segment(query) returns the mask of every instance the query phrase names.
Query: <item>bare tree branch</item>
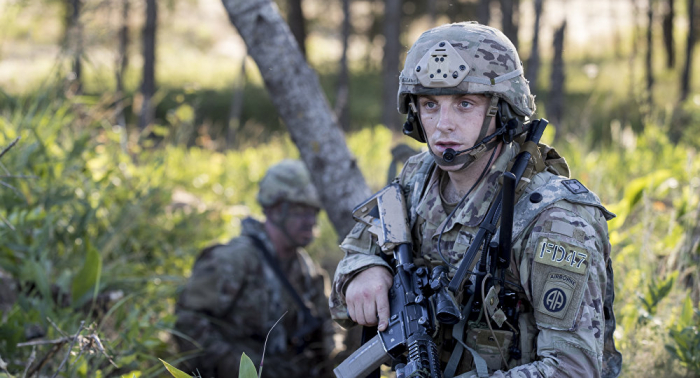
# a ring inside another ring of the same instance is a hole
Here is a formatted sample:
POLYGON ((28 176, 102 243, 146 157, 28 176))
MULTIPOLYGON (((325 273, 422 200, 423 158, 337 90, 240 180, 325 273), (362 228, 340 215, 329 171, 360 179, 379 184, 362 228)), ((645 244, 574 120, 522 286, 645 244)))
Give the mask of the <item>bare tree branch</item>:
POLYGON ((81 321, 79 328, 77 332, 74 336, 69 347, 67 352, 63 360, 56 371, 52 377, 53 378, 55 378, 62 369, 67 360, 69 359, 71 351, 75 343, 83 329, 85 321, 81 321))
POLYGON ((34 361, 36 357, 36 347, 33 347, 32 352, 27 362, 27 364, 23 373, 22 378, 26 378, 28 369, 34 361))
POLYGON ((51 318, 47 317, 47 320, 60 334, 66 338, 70 336, 65 332, 57 325, 53 322, 51 318))
POLYGON ((59 339, 49 340, 39 340, 26 342, 17 344, 17 347, 33 346, 44 345, 49 345, 62 344, 72 340, 72 337, 68 336, 70 337, 63 337, 59 339))
POLYGON ((1 214, 0 213, 0 218, 12 231, 16 231, 15 227, 11 224, 7 218, 1 214))
POLYGON ((34 179, 38 178, 38 176, 30 175, 29 176, 25 175, 13 175, 10 174, 6 175, 0 175, 0 178, 19 178, 30 179, 34 179))
POLYGON ((62 347, 66 343, 59 343, 61 344, 56 344, 52 346, 48 353, 44 356, 36 366, 29 370, 28 377, 31 378, 41 370, 48 362, 62 347))
POLYGON ((8 146, 0 152, 0 158, 13 147, 14 147, 17 142, 21 139, 21 137, 17 137, 13 142, 11 142, 9 146, 8 146))
POLYGON ((5 372, 8 377, 12 377, 7 369, 7 364, 6 362, 2 360, 1 355, 0 357, 0 369, 5 372))

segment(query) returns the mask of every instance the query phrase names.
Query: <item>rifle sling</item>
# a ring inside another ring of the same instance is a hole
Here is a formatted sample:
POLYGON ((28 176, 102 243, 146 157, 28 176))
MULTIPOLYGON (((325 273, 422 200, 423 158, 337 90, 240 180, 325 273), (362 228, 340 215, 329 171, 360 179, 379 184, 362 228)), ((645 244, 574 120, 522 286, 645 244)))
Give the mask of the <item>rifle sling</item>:
MULTIPOLYGON (((310 309, 305 304, 300 296, 282 271, 276 260, 272 255, 265 245, 262 240, 250 234, 249 236, 255 245, 260 251, 266 262, 273 271, 277 277, 282 283, 289 295, 291 295, 299 310, 301 311, 304 318, 304 324, 307 325, 313 324, 313 330, 317 327, 319 320, 311 314, 310 309)), ((294 336, 303 336, 309 332, 305 332, 304 334, 294 336)), ((308 327, 303 327, 302 330, 303 330, 308 327)))

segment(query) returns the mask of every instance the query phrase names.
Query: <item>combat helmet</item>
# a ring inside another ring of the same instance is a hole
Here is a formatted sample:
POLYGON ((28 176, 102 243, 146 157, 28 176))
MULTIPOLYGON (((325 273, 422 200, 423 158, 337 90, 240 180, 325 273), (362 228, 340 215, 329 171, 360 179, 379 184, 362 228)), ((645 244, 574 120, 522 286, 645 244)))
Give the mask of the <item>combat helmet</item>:
POLYGON ((265 175, 259 184, 259 191, 257 195, 257 200, 264 209, 283 201, 301 204, 321 209, 321 204, 320 199, 315 187, 311 181, 311 177, 304 163, 298 160, 285 159, 269 168, 265 175))
POLYGON ((423 33, 408 52, 403 70, 399 76, 398 112, 408 115, 403 132, 424 144, 427 140, 419 117, 416 99, 418 95, 482 94, 492 98, 476 145, 466 150, 454 152, 446 151, 441 158, 437 156, 428 148, 438 164, 447 166, 460 164, 465 167, 499 143, 497 136, 504 135, 510 140, 526 131, 525 123, 535 111, 534 97, 523 74, 522 63, 514 45, 500 30, 473 22, 463 22, 439 26, 423 33), (497 131, 491 135, 486 135, 491 119, 496 116, 497 131))

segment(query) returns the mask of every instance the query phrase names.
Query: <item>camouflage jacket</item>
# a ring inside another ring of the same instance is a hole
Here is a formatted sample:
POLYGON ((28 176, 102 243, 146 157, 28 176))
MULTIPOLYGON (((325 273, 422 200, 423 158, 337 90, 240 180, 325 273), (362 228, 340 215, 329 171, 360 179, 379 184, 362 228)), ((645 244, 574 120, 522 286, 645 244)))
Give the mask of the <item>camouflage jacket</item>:
MULTIPOLYGON (((516 203, 511 264, 506 274, 506 280, 519 284, 518 346, 522 352, 521 359, 510 358, 508 366, 502 365, 500 355, 488 328, 479 323, 470 323, 463 340, 486 360, 492 377, 545 377, 562 376, 585 377, 614 377, 620 372, 621 357, 615 349, 612 334, 615 325, 611 305, 604 309, 604 299, 612 303, 613 289, 610 262, 610 249, 606 220, 613 215, 603 208, 595 195, 580 185, 579 194, 573 193, 558 173, 568 174, 567 163, 552 150, 545 147, 543 155, 554 158, 554 164, 548 163, 548 170, 525 177, 526 183, 516 203), (529 199, 536 191, 544 198, 536 203, 529 199)), ((436 251, 439 232, 445 225, 445 231, 441 239, 441 251, 450 263, 457 264, 462 259, 499 188, 499 177, 519 151, 517 143, 506 146, 485 177, 449 222, 440 191, 442 171, 438 169, 425 169, 427 164, 434 166, 428 152, 411 157, 398 179, 406 191, 414 242, 414 260, 431 267, 444 264, 436 251)), ((345 328, 354 324, 348 316, 344 294, 348 283, 355 275, 371 266, 389 266, 379 255, 379 249, 363 226, 358 224, 340 245, 346 254, 336 270, 330 300, 331 316, 345 328)), ((443 361, 449 360, 454 344, 451 326, 442 326, 436 339, 443 361)), ((468 352, 459 362, 455 374, 466 373, 474 367, 468 352)), ((515 334, 508 332, 497 333, 501 345, 509 345, 515 334)))
POLYGON ((306 339, 305 349, 300 353, 298 340, 292 340, 293 333, 302 326, 301 312, 253 242, 252 237, 256 237, 263 242, 271 253, 276 256, 275 249, 266 234, 262 223, 250 218, 243 220, 241 236, 233 239, 227 244, 205 249, 196 261, 189 279, 178 301, 176 329, 189 337, 177 339, 182 351, 200 348, 201 356, 188 362, 187 368, 199 370, 203 377, 214 376, 236 377, 241 353, 245 352, 258 366, 266 336, 277 320, 287 313, 271 332, 267 343, 264 368, 265 376, 309 377, 317 375, 333 348, 333 326, 326 308, 327 298, 324 290, 328 286, 326 274, 311 259, 303 249, 299 249, 296 257, 286 261, 278 261, 279 265, 294 288, 314 315, 322 320, 322 328, 306 339))

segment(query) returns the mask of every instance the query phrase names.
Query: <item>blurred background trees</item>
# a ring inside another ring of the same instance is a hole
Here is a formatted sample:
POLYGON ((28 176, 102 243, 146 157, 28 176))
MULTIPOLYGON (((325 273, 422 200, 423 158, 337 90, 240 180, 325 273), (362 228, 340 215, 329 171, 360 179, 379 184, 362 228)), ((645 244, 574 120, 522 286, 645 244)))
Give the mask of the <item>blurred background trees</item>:
MULTIPOLYGON (((617 217, 610 225, 616 273, 618 330, 615 335, 625 358, 624 374, 634 376, 680 376, 700 374, 698 301, 700 297, 700 158, 700 67, 694 58, 700 8, 696 0, 280 0, 276 3, 299 47, 299 56, 318 78, 322 95, 280 105, 274 101, 285 89, 271 86, 255 60, 269 48, 266 39, 243 41, 221 2, 133 0, 0 0, 0 147, 5 148, 20 135, 22 139, 0 159, 0 374, 20 375, 35 355, 30 367, 43 374, 57 370, 70 345, 16 346, 31 340, 55 340, 78 331, 81 320, 86 321, 82 336, 96 335, 118 368, 93 349, 77 345, 61 373, 65 376, 157 376, 163 369, 156 356, 174 363, 181 358, 172 347, 172 305, 199 249, 237 234, 242 216, 261 214, 255 200, 256 185, 267 167, 283 157, 316 156, 329 147, 286 131, 306 116, 304 100, 322 106, 335 117, 300 122, 312 126, 301 134, 313 134, 325 126, 344 139, 351 154, 341 158, 350 168, 357 167, 371 190, 384 186, 394 146, 408 141, 399 134, 403 121, 396 113, 397 78, 407 49, 425 29, 446 22, 476 20, 502 29, 517 45, 538 104, 537 116, 555 121, 544 139, 556 146, 573 166, 573 175, 599 194, 617 217)), ((311 255, 332 272, 340 256, 330 206, 320 221, 319 239, 310 247, 311 255)), ((278 65, 289 61, 292 53, 279 51, 278 65)))

